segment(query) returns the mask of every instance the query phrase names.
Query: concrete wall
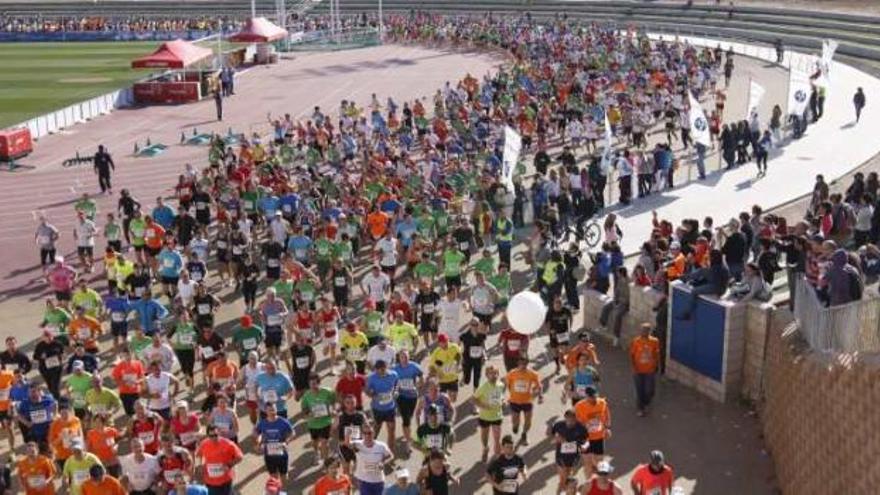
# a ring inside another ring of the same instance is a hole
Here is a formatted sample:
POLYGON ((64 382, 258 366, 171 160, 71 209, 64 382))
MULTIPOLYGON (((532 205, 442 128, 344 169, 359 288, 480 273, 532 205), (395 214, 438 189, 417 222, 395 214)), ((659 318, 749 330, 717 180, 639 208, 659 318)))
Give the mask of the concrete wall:
MULTIPOLYGON (((621 334, 621 342, 626 343, 639 334, 639 326, 646 322, 654 324, 655 316, 653 309, 662 296, 662 293, 650 288, 630 286, 630 310, 624 319, 621 334)), ((585 290, 584 294, 583 309, 583 321, 586 329, 600 329, 599 319, 602 308, 612 297, 592 290, 585 290)))
POLYGON ((771 328, 768 340, 765 373, 764 405, 761 411, 765 439, 774 461, 779 485, 784 493, 803 495, 838 493, 850 495, 876 494, 880 485, 880 413, 877 408, 880 401, 880 354, 862 354, 821 353, 812 351, 800 335, 794 323, 782 329, 771 328))

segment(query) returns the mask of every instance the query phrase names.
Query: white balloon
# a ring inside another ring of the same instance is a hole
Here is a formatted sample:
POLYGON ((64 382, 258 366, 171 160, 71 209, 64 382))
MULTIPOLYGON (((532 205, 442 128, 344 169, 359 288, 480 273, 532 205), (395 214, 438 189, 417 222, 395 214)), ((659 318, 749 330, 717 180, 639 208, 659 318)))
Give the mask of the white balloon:
POLYGON ((522 291, 513 296, 509 302, 506 311, 506 315, 509 323, 513 329, 522 334, 532 334, 538 331, 544 323, 547 310, 547 307, 538 293, 530 291, 522 291))

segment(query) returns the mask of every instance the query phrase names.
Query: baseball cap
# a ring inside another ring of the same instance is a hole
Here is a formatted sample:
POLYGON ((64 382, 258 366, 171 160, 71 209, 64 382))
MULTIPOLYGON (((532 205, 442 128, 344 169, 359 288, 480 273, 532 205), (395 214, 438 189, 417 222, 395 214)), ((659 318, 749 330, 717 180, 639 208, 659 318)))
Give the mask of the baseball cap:
POLYGON ((408 478, 410 478, 410 473, 408 469, 407 468, 403 468, 395 472, 395 474, 397 479, 408 478))
POLYGON ((602 461, 597 464, 596 469, 597 473, 605 475, 613 473, 613 468, 608 461, 602 461))
POLYGON ((72 368, 75 370, 82 370, 84 369, 84 365, 83 361, 79 360, 75 360, 72 364, 72 368))
POLYGON ((442 333, 437 336, 438 342, 444 343, 448 343, 449 339, 449 338, 446 334, 442 333))

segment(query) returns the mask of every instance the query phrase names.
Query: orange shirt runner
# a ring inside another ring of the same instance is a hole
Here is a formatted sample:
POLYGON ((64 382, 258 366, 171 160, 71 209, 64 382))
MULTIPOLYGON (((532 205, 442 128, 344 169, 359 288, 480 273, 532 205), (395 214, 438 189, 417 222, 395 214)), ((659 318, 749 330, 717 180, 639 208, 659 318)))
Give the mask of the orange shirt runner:
POLYGON ((112 377, 118 386, 120 394, 136 394, 140 393, 140 383, 145 374, 144 365, 139 361, 136 360, 132 361, 121 361, 113 368, 112 377))
POLYGON ((314 487, 314 495, 329 495, 339 493, 347 493, 352 486, 350 479, 345 475, 341 475, 335 480, 325 475, 317 481, 314 487))
POLYGON ((223 438, 212 439, 208 438, 200 444, 195 454, 199 458, 203 459, 203 478, 205 485, 212 486, 221 486, 233 481, 234 477, 234 472, 232 466, 243 457, 242 452, 236 444, 227 439, 223 438))
POLYGON ((8 412, 11 406, 10 393, 12 385, 14 381, 14 372, 5 369, 0 371, 0 412, 8 412))
POLYGON ((650 374, 656 372, 660 358, 659 341, 656 337, 650 336, 645 337, 639 336, 632 341, 629 352, 632 366, 635 373, 640 374, 650 374))
POLYGON ((583 399, 576 403, 574 409, 577 420, 588 429, 588 440, 604 440, 611 420, 610 413, 606 400, 603 398, 597 398, 594 405, 589 399, 583 399))
POLYGON ((86 435, 86 447, 88 451, 96 455, 105 466, 117 464, 117 456, 114 448, 120 435, 119 431, 112 427, 106 426, 100 429, 96 428, 91 428, 86 435))
POLYGON ((125 495, 129 492, 126 491, 118 480, 106 474, 101 482, 91 479, 87 479, 81 486, 81 491, 82 495, 125 495))
POLYGON ((367 215, 366 219, 369 231, 371 235, 374 239, 381 239, 385 234, 388 227, 388 216, 384 213, 377 210, 367 215))
POLYGON ((57 460, 61 460, 66 459, 72 455, 71 445, 73 440, 83 436, 83 432, 80 420, 71 413, 69 417, 66 421, 59 416, 53 420, 50 426, 48 438, 54 455, 57 460))
POLYGON ((522 404, 531 404, 533 390, 540 390, 541 385, 539 376, 535 371, 527 369, 525 370, 514 369, 507 374, 506 379, 507 385, 510 392, 509 399, 509 403, 522 404))
POLYGON ((17 471, 23 486, 25 495, 54 495, 56 492, 52 480, 57 472, 55 466, 49 458, 40 455, 33 459, 26 456, 17 463, 17 471))
POLYGON ((641 464, 635 471, 631 480, 632 485, 638 487, 637 495, 670 495, 674 478, 673 468, 668 465, 664 465, 663 470, 659 473, 652 472, 649 465, 645 464, 641 464))

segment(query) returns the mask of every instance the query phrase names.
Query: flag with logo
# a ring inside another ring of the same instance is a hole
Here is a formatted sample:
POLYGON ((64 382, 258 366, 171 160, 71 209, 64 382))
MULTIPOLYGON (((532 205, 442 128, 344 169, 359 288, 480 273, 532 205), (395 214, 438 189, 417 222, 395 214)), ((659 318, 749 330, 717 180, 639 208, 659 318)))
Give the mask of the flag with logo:
POLYGON ((702 144, 707 147, 711 146, 711 139, 708 122, 704 112, 699 102, 689 90, 688 92, 689 108, 689 117, 692 137, 694 142, 702 144))
POLYGON ((505 126, 504 137, 504 144, 502 162, 502 171, 501 176, 502 182, 510 192, 514 192, 513 175, 520 155, 522 142, 521 137, 518 132, 509 126, 505 126))
POLYGON ((765 93, 765 88, 753 80, 751 80, 750 85, 748 103, 747 110, 748 108, 747 116, 749 117, 757 113, 757 109, 765 93))
POLYGON ((809 102, 809 98, 812 90, 810 79, 807 73, 794 69, 790 71, 788 99, 788 115, 801 115, 803 114, 809 102))

